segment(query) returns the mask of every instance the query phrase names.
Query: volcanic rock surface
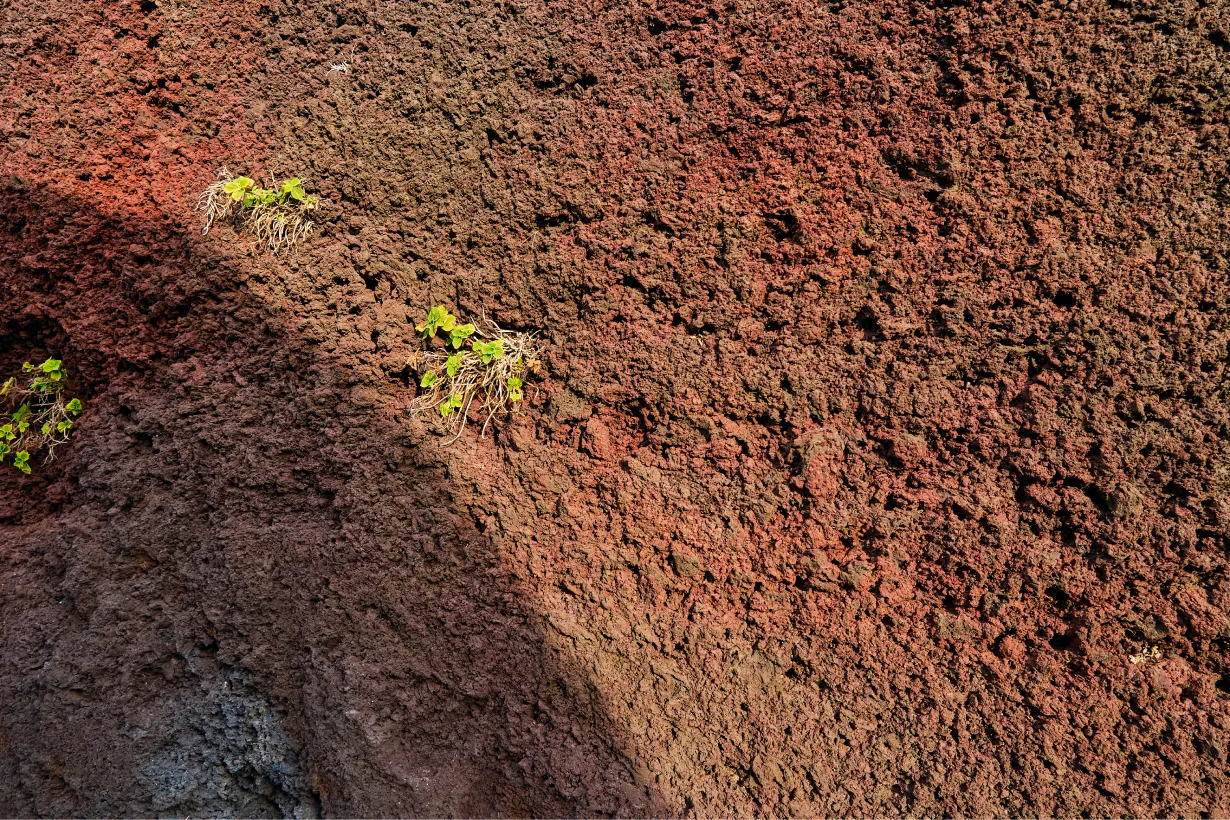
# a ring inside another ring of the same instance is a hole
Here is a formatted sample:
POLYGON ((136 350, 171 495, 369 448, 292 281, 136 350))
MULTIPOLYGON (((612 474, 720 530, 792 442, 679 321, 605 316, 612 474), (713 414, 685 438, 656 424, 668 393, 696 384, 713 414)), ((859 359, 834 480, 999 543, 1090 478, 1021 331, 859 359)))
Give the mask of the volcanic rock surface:
POLYGON ((0 14, 0 379, 36 357, 60 356, 87 405, 71 443, 29 477, 0 471, 0 815, 508 815, 1230 815, 1230 181, 1230 5, 1202 0, 846 0, 566 2, 562 0, 8 0, 0 14), (522 413, 446 448, 434 423, 408 417, 416 323, 431 304, 539 334, 547 352, 522 413), (226 226, 202 235, 194 198, 223 167, 258 178, 298 176, 327 202, 318 231, 293 254, 275 256, 226 226))

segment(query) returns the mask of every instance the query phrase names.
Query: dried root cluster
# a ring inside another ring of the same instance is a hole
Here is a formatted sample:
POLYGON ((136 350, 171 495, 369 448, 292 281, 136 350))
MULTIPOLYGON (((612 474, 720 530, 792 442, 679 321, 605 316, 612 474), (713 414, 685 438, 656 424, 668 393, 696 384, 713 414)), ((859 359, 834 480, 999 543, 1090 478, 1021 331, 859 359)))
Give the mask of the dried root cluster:
POLYGON ((205 217, 204 234, 217 222, 228 221, 238 227, 247 226, 256 237, 266 242, 273 252, 291 248, 311 233, 314 225, 310 215, 320 207, 321 199, 307 195, 299 178, 292 178, 278 185, 271 180, 269 188, 260 188, 250 177, 230 175, 226 169, 222 169, 216 182, 207 187, 198 200, 198 209, 205 217))
POLYGON ((442 306, 435 306, 417 327, 429 347, 412 356, 408 364, 419 376, 419 393, 409 407, 412 415, 430 412, 452 433, 446 444, 457 441, 471 417, 482 419, 481 436, 494 418, 514 408, 523 400, 525 377, 538 372, 540 348, 533 334, 504 330, 493 322, 485 322, 482 327, 471 324, 458 324, 456 318, 442 306))

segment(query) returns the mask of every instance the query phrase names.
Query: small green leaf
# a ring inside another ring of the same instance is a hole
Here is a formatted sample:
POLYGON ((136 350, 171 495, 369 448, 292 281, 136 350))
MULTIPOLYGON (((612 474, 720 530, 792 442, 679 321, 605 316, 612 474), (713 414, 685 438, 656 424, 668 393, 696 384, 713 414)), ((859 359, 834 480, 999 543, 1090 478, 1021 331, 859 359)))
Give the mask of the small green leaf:
POLYGON ((245 196, 248 190, 254 186, 254 180, 245 176, 241 176, 227 181, 223 186, 223 191, 235 202, 245 201, 245 196))
POLYGON ((23 365, 23 372, 30 372, 34 370, 34 366, 29 362, 25 362, 23 365))
POLYGON ((258 205, 266 205, 271 204, 277 199, 277 192, 270 189, 252 188, 243 199, 243 203, 245 207, 254 207, 258 205))
POLYGON ((431 338, 442 325, 446 318, 451 316, 443 305, 438 305, 430 308, 425 321, 416 326, 416 330, 423 334, 424 338, 431 338))
POLYGON ((20 470, 24 473, 28 474, 32 471, 28 465, 29 457, 29 453, 26 451, 21 451, 15 454, 14 459, 13 466, 20 470))
POLYGON ((68 420, 64 420, 56 423, 56 429, 58 433, 63 433, 71 429, 73 426, 72 422, 68 420))
POLYGON ((507 384, 510 400, 516 402, 521 400, 523 396, 522 389, 523 383, 521 379, 517 377, 511 377, 507 379, 507 384))
POLYGON ((19 434, 24 434, 29 428, 30 422, 22 420, 24 421, 19 422, 17 426, 17 430, 19 434))
POLYGON ((446 362, 446 371, 449 377, 452 378, 456 376, 457 371, 461 364, 464 357, 464 353, 457 353, 450 356, 449 357, 446 362))
POLYGON ((40 365, 42 372, 50 374, 59 371, 61 367, 62 361, 49 358, 40 365))
POLYGON ((66 408, 68 411, 74 414, 79 414, 83 409, 82 402, 78 399, 74 398, 67 403, 66 408))
POLYGON ((305 196, 305 192, 302 186, 302 181, 298 178, 292 178, 283 183, 280 193, 280 198, 284 200, 287 198, 300 202, 304 200, 305 196))
POLYGON ((0 388, 0 397, 2 397, 12 389, 16 382, 16 377, 10 377, 0 388))
POLYGON ((489 364, 503 355, 503 341, 499 339, 489 342, 473 341, 472 346, 473 350, 479 354, 484 364, 489 364))
POLYGON ((440 411, 442 418, 446 418, 455 411, 460 410, 464 401, 463 395, 459 393, 455 393, 448 396, 446 400, 440 405, 440 411))
POLYGON ((45 422, 41 428, 41 433, 45 436, 50 434, 52 427, 51 422, 45 422))
POLYGON ((0 442, 0 461, 2 461, 4 456, 11 452, 11 449, 7 443, 0 442))
POLYGON ((30 408, 28 402, 20 406, 11 416, 13 422, 18 423, 22 422, 30 413, 30 408))
POLYGON ((473 324, 468 323, 466 324, 457 326, 451 329, 450 334, 450 341, 454 349, 459 349, 463 341, 474 333, 476 329, 473 324))
POLYGON ((437 373, 433 371, 429 371, 420 379, 420 387, 425 388, 429 388, 438 381, 439 377, 437 373))

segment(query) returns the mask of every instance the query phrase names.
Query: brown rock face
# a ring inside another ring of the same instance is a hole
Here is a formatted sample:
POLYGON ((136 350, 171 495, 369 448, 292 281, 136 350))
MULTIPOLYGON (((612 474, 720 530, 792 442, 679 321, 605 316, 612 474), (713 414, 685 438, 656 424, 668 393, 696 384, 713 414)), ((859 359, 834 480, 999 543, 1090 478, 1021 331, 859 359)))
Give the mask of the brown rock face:
POLYGON ((1226 4, 1190 1, 638 3, 9 0, 0 15, 0 379, 35 357, 60 356, 87 405, 70 443, 28 477, 0 470, 0 816, 492 816, 504 815, 1223 816, 1230 814, 1230 380, 1230 198, 1226 4), (546 352, 519 414, 445 448, 431 423, 408 418, 416 321, 441 302, 460 315, 539 333, 546 352), (192 204, 221 166, 259 178, 299 176, 326 201, 318 229, 296 253, 275 257, 229 226, 202 235, 192 204))

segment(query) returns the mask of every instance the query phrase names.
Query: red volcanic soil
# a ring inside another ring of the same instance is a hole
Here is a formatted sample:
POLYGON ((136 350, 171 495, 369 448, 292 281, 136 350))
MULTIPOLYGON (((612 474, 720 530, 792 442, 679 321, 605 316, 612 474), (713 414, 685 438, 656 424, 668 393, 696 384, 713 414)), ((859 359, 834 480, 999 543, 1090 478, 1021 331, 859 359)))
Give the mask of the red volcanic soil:
POLYGON ((73 442, 29 477, 0 473, 0 815, 1133 815, 1230 816, 1230 129, 1230 7, 1202 0, 635 2, 312 0, 10 0, 0 12, 0 369, 55 353, 87 402, 73 442), (548 350, 523 414, 445 448, 434 424, 408 417, 416 320, 435 303, 540 334, 548 350), (193 202, 221 166, 255 176, 300 176, 329 203, 320 228, 295 254, 277 257, 226 227, 202 237, 193 202))

